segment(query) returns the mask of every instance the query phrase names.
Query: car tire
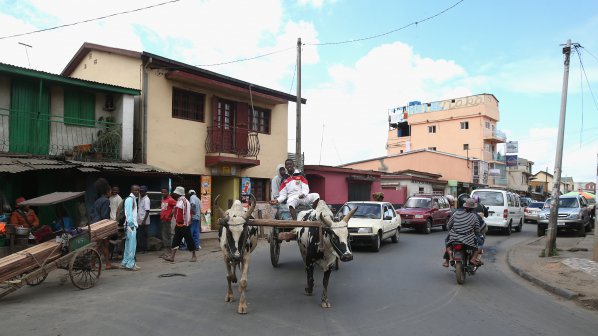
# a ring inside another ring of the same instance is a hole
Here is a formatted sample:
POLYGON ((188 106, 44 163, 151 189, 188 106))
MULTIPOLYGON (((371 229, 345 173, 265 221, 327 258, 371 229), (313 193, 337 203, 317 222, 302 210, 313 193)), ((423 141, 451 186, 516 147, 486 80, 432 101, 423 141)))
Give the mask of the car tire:
POLYGON ((537 236, 540 237, 545 235, 546 233, 546 228, 544 228, 539 225, 537 227, 537 236))
POLYGON ((422 232, 425 234, 430 234, 432 230, 432 221, 433 220, 429 219, 426 221, 426 225, 422 232))
POLYGON ((392 237, 391 236, 391 241, 394 243, 398 243, 399 239, 399 232, 400 228, 398 226, 394 233, 392 237))
POLYGON ((506 229, 505 230, 505 235, 510 236, 512 232, 512 223, 509 223, 506 229))
POLYGON ((379 252, 381 244, 381 235, 379 232, 375 237, 374 241, 372 245, 372 250, 375 252, 379 252))
POLYGON ((522 230, 523 225, 523 221, 521 218, 519 224, 515 229, 515 232, 521 232, 522 230))
POLYGON ((585 237, 586 235, 586 231, 585 224, 582 223, 580 227, 578 228, 578 232, 577 232, 579 237, 585 237))

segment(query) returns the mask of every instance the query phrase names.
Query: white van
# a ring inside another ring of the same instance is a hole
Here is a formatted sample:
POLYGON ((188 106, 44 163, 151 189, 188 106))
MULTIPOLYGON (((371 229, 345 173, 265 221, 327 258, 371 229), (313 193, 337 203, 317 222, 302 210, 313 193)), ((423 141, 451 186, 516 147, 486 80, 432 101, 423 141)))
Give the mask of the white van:
POLYGON ((471 196, 477 195, 479 198, 481 203, 489 209, 489 216, 484 220, 490 229, 499 229, 510 235, 513 228, 516 232, 520 232, 523 226, 524 214, 519 195, 508 191, 496 189, 477 189, 472 192, 471 196))

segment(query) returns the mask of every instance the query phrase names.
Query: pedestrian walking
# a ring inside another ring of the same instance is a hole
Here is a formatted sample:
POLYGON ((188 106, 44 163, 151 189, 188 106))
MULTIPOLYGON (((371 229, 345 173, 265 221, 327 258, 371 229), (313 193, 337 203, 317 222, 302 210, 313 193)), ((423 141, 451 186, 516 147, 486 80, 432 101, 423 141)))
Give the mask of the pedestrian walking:
POLYGON ((178 250, 182 240, 184 238, 187 244, 188 249, 192 254, 191 262, 197 261, 196 254, 196 249, 193 238, 192 239, 190 228, 191 220, 191 207, 189 202, 185 197, 185 191, 183 187, 177 186, 171 196, 177 201, 174 211, 174 219, 176 222, 175 231, 172 243, 171 255, 163 258, 167 261, 174 262, 176 251, 178 250))
POLYGON ((144 184, 139 187, 139 191, 138 214, 138 231, 137 233, 138 249, 141 253, 145 253, 148 248, 148 230, 150 222, 149 214, 150 212, 150 200, 147 194, 148 188, 144 184))
POLYGON ((191 206, 191 210, 192 222, 190 228, 193 239, 195 244, 196 250, 201 249, 200 240, 200 230, 201 208, 201 203, 199 198, 196 194, 195 190, 192 189, 189 191, 190 197, 189 201, 191 206))
MULTIPOLYGON (((170 249, 172 241, 173 235, 173 231, 172 220, 175 206, 177 202, 171 196, 166 188, 161 189, 162 196, 161 205, 161 211, 160 215, 161 225, 161 236, 164 248, 170 249)), ((166 256, 166 253, 161 256, 166 256)))
POLYGON ((135 258, 135 254, 137 242, 138 213, 137 208, 137 199, 139 196, 139 186, 134 184, 131 188, 131 194, 124 200, 125 222, 125 229, 126 235, 125 248, 121 265, 121 267, 129 270, 136 271, 141 268, 136 265, 135 258))

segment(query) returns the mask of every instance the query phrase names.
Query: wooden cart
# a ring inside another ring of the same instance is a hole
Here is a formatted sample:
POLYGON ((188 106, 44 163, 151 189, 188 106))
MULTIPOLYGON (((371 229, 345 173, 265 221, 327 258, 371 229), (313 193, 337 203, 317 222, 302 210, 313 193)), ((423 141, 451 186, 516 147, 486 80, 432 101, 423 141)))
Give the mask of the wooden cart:
MULTIPOLYGON (((86 229, 72 235, 63 234, 61 239, 44 242, 0 259, 0 283, 0 298, 26 285, 36 286, 42 283, 51 271, 58 269, 67 270, 72 283, 78 288, 85 289, 93 287, 100 277, 102 266, 100 255, 97 249, 96 242, 92 241, 92 228, 89 223, 86 229)), ((26 201, 20 204, 34 206, 51 206, 83 196, 85 192, 57 192, 26 201)), ((117 226, 114 221, 104 221, 93 224, 105 225, 104 224, 117 226)))

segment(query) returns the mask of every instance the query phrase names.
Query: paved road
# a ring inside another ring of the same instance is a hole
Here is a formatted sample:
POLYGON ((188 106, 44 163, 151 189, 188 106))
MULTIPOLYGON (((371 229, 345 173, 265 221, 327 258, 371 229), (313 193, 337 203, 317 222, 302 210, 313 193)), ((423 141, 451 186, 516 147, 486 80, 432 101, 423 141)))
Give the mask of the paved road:
POLYGON ((22 289, 0 301, 1 335, 398 335, 441 335, 446 333, 464 335, 594 335, 598 329, 598 314, 558 299, 532 287, 512 274, 503 263, 505 251, 513 243, 534 237, 536 226, 526 224, 522 233, 515 233, 511 236, 491 235, 487 242, 486 265, 473 277, 468 277, 464 286, 457 286, 453 274, 440 266, 441 247, 445 234, 438 230, 429 235, 402 232, 399 244, 385 243, 379 253, 356 249, 354 261, 341 264, 341 269, 332 273, 329 294, 333 309, 325 310, 319 307, 321 288, 321 272, 316 273, 316 295, 309 297, 304 295, 305 278, 296 243, 284 243, 281 252, 281 268, 274 269, 270 264, 267 246, 260 246, 253 255, 248 292, 249 314, 243 316, 236 314, 236 304, 223 303, 225 291, 224 267, 219 253, 211 253, 196 264, 181 262, 173 265, 156 262, 142 262, 148 255, 141 256, 143 269, 139 272, 113 271, 105 273, 99 285, 87 291, 76 290, 69 284, 61 285, 55 276, 38 287, 22 289), (158 273, 183 272, 185 277, 158 278, 158 273))

